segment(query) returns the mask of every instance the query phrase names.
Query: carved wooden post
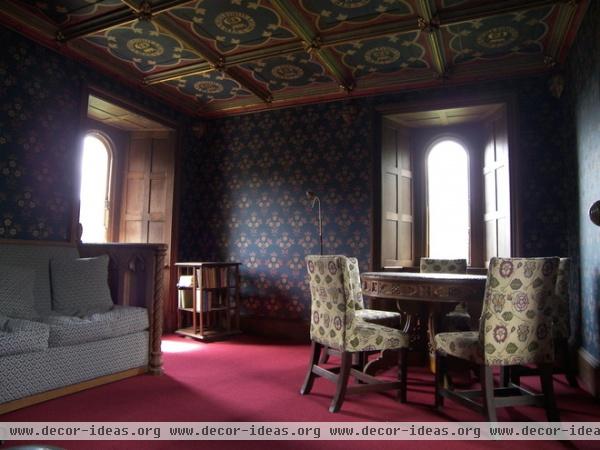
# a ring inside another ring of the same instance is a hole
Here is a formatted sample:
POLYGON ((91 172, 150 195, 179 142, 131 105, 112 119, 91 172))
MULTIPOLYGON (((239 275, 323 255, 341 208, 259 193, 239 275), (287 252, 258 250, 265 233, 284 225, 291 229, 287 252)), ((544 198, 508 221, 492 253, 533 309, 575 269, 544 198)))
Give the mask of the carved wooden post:
POLYGON ((150 355, 149 370, 152 375, 159 375, 163 373, 162 366, 162 357, 161 342, 163 323, 163 284, 164 264, 167 247, 163 245, 156 247, 155 257, 154 276, 154 285, 153 300, 151 312, 150 345, 150 355))

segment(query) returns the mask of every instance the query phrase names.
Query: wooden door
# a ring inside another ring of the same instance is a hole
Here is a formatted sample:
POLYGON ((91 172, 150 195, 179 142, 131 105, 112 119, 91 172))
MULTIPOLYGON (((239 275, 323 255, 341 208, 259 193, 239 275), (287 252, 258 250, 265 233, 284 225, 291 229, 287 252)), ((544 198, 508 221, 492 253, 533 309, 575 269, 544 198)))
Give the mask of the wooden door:
POLYGON ((486 265, 491 257, 495 256, 506 257, 511 256, 511 231, 509 157, 507 119, 504 108, 486 121, 486 142, 484 156, 484 166, 483 171, 485 195, 484 200, 485 208, 484 215, 485 237, 485 259, 486 265))
MULTIPOLYGON (((131 243, 162 243, 170 245, 172 228, 175 151, 174 131, 148 132, 137 132, 130 133, 130 144, 125 163, 125 173, 123 187, 119 241, 131 243)), ((169 292, 170 276, 170 250, 168 248, 164 271, 163 298, 165 309, 165 328, 169 331, 173 317, 169 292)))
POLYGON ((415 262, 414 250, 413 174, 408 130, 384 119, 382 126, 381 179, 382 210, 381 225, 381 266, 413 266, 415 262))

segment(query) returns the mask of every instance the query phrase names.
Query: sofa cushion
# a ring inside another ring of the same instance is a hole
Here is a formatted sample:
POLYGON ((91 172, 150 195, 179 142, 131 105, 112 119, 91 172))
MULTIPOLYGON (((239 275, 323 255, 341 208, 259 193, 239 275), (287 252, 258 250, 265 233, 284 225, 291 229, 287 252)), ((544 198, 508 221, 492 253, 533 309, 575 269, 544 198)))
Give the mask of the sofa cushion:
POLYGON ((47 324, 33 321, 10 318, 5 316, 0 316, 0 357, 9 355, 39 351, 43 351, 48 348, 49 328, 47 324))
POLYGON ((81 317, 52 314, 43 320, 50 326, 49 347, 56 347, 81 344, 130 334, 148 329, 149 321, 146 308, 137 307, 115 306, 109 311, 81 317))
POLYGON ((0 314, 15 318, 32 319, 38 317, 34 307, 33 285, 35 276, 34 270, 30 268, 19 266, 0 265, 0 314))
POLYGON ((35 273, 33 284, 34 301, 36 312, 41 316, 45 316, 50 312, 51 308, 50 267, 50 259, 76 259, 79 255, 77 249, 73 244, 63 244, 43 245, 38 242, 32 241, 26 241, 24 242, 14 243, 0 242, 0 265, 17 266, 25 267, 33 269, 35 273))
POLYGON ((105 312, 111 309, 113 305, 108 284, 108 266, 109 258, 106 254, 96 258, 62 259, 51 259, 52 310, 65 315, 82 317, 101 312, 105 312))

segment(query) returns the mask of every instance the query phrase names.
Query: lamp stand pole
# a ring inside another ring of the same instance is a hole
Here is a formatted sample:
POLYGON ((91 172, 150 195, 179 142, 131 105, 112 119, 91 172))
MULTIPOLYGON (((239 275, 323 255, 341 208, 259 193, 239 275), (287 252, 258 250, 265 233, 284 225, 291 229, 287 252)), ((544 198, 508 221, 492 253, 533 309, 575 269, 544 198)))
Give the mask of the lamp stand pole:
POLYGON ((318 197, 316 197, 316 199, 318 203, 318 219, 319 229, 320 249, 320 255, 323 255, 323 240, 322 225, 321 208, 320 201, 318 197))

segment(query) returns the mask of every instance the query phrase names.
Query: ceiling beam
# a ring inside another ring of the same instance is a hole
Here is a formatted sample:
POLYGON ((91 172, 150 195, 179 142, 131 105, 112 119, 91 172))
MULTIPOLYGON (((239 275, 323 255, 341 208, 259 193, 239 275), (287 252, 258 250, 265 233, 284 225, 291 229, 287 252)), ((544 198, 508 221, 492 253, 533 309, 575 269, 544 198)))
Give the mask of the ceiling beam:
POLYGON ((420 11, 421 15, 417 21, 418 26, 422 32, 426 33, 427 40, 430 50, 433 64, 438 77, 445 77, 447 72, 445 54, 441 33, 439 29, 439 24, 434 14, 431 9, 429 0, 420 0, 417 5, 417 7, 420 11))
POLYGON ((349 92, 353 90, 355 86, 355 82, 352 75, 349 72, 331 53, 322 48, 323 43, 321 38, 312 28, 288 0, 270 0, 275 8, 290 24, 293 30, 296 34, 304 43, 305 48, 304 50, 310 54, 314 54, 327 70, 334 78, 340 87, 349 92))
MULTIPOLYGON (((254 62, 267 58, 295 53, 300 51, 304 51, 305 47, 299 42, 285 44, 252 50, 245 52, 239 53, 226 57, 223 62, 223 67, 226 68, 254 62)), ((159 73, 147 76, 143 80, 148 84, 154 84, 178 78, 184 76, 206 73, 207 63, 203 62, 190 64, 184 67, 164 70, 159 73)))
POLYGON ((466 8, 461 10, 447 11, 440 10, 437 15, 439 20, 440 25, 447 26, 471 21, 475 19, 481 19, 493 16, 527 10, 532 8, 548 6, 563 3, 568 3, 572 0, 510 0, 502 2, 491 2, 488 4, 466 8))
POLYGON ((154 84, 185 76, 209 72, 213 70, 221 71, 237 82, 245 89, 251 92, 266 103, 272 102, 272 94, 265 88, 241 75, 238 70, 227 66, 225 58, 210 48, 201 44, 196 39, 190 39, 189 34, 184 31, 181 26, 176 23, 166 16, 154 17, 152 21, 165 31, 169 33, 179 40, 186 46, 206 61, 205 63, 195 64, 193 69, 185 72, 190 66, 180 68, 184 75, 174 76, 165 72, 157 74, 154 78, 150 77, 146 77, 143 81, 154 84))
MULTIPOLYGON (((126 0, 123 7, 72 25, 59 29, 56 34, 56 39, 61 42, 67 42, 74 39, 82 37, 132 22, 138 19, 141 14, 148 14, 147 10, 138 6, 130 0, 126 0)), ((190 0, 158 0, 151 6, 149 14, 156 15, 190 2, 190 0)))

